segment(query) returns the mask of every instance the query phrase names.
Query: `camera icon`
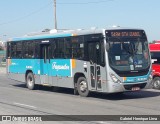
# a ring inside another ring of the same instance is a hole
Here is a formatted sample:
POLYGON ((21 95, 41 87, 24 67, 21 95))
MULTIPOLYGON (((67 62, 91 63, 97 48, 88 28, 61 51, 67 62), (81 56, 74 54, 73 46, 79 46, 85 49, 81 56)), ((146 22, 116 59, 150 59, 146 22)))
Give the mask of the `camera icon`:
POLYGON ((11 116, 2 116, 2 121, 12 121, 11 116))

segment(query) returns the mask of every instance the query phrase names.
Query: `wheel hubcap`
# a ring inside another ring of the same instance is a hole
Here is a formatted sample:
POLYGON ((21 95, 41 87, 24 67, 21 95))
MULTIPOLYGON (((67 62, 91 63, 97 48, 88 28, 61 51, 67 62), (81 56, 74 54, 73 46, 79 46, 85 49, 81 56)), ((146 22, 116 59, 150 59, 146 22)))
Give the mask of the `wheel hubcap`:
POLYGON ((32 86, 33 82, 33 81, 32 77, 28 77, 28 85, 31 86, 32 86))
POLYGON ((83 80, 80 84, 80 90, 83 92, 85 92, 87 88, 87 83, 84 81, 83 80))
POLYGON ((157 79, 154 83, 154 87, 156 88, 160 87, 160 81, 158 80, 157 79))

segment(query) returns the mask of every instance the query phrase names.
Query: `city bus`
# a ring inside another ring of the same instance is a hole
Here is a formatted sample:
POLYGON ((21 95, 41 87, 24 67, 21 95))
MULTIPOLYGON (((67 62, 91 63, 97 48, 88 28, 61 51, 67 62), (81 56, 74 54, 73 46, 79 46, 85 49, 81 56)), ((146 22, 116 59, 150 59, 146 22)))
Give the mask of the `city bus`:
POLYGON ((26 82, 26 86, 32 91, 35 87, 35 86, 40 85, 54 87, 58 87, 69 88, 74 89, 74 93, 84 97, 88 96, 90 92, 113 93, 122 93, 126 91, 138 91, 149 86, 152 78, 151 73, 151 65, 150 56, 147 38, 144 30, 140 29, 133 29, 117 27, 118 28, 100 29, 94 29, 86 30, 82 29, 72 30, 56 30, 48 32, 43 34, 27 35, 23 37, 16 38, 10 39, 7 43, 7 73, 9 78, 23 82, 26 82))
POLYGON ((154 42, 156 43, 149 44, 151 56, 152 61, 151 59, 152 63, 152 68, 153 78, 152 85, 154 89, 160 89, 160 42, 154 42))

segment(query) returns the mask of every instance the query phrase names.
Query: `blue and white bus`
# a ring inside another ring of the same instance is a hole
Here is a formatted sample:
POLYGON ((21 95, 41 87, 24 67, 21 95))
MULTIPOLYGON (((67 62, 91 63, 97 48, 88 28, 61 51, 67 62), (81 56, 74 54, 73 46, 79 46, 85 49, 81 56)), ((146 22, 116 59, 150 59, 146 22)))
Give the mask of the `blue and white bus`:
POLYGON ((26 86, 30 89, 34 89, 36 85, 40 85, 58 87, 70 88, 74 89, 74 93, 78 93, 82 96, 88 96, 91 91, 95 92, 110 93, 116 93, 128 91, 136 91, 147 87, 150 83, 152 78, 151 73, 151 68, 150 55, 149 51, 147 38, 144 30, 140 29, 135 29, 123 28, 119 28, 101 29, 79 30, 62 31, 43 33, 45 34, 30 35, 18 38, 14 38, 7 42, 7 73, 9 78, 20 81, 26 82, 26 86))

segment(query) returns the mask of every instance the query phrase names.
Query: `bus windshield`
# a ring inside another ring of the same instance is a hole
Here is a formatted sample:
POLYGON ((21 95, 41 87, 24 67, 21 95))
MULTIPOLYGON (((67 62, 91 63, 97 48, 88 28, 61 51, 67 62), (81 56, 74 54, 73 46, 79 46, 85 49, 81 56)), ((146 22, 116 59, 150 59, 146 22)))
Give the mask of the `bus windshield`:
POLYGON ((116 71, 128 71, 132 72, 141 70, 146 69, 149 67, 150 63, 149 51, 148 47, 148 43, 146 39, 144 38, 122 38, 110 37, 109 39, 108 37, 109 49, 108 53, 109 55, 109 63, 112 69, 116 71))

